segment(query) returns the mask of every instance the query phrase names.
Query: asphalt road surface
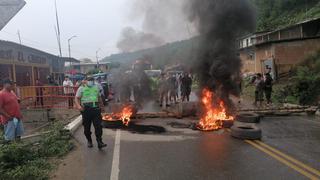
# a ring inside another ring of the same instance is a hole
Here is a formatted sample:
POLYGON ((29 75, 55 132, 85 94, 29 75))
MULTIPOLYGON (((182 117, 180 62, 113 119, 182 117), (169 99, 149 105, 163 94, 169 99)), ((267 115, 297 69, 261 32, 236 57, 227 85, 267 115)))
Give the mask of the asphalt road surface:
MULTIPOLYGON (((85 164, 85 179, 89 180, 101 180, 106 179, 119 180, 192 180, 197 179, 201 180, 222 179, 288 179, 292 180, 299 179, 320 179, 320 120, 314 117, 302 116, 290 116, 286 117, 268 117, 263 119, 259 126, 263 129, 263 137, 262 141, 245 141, 232 138, 229 131, 225 129, 213 132, 206 132, 194 131, 190 129, 176 129, 167 124, 170 122, 177 122, 188 123, 196 120, 186 119, 181 120, 171 119, 156 119, 134 120, 136 124, 145 125, 153 125, 158 127, 149 128, 149 130, 156 130, 165 128, 166 132, 162 133, 156 132, 143 132, 139 129, 129 131, 125 129, 120 130, 104 129, 104 140, 109 146, 104 150, 100 151, 96 148, 90 149, 86 148, 86 141, 82 133, 82 129, 79 129, 76 134, 76 139, 81 143, 85 164)), ((148 130, 148 126, 143 126, 142 130, 148 130)))

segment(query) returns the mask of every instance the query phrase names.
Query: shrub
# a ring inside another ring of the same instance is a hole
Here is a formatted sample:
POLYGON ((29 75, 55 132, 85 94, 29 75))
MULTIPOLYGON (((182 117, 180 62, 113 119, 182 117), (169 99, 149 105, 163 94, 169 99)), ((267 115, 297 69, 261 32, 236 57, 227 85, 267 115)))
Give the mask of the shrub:
POLYGON ((275 91, 274 95, 277 100, 282 103, 286 102, 291 103, 297 104, 298 103, 304 105, 312 105, 317 104, 318 98, 320 94, 320 72, 318 72, 306 66, 299 66, 296 70, 295 76, 292 77, 290 81, 291 83, 287 85, 281 89, 275 91))
POLYGON ((54 124, 50 129, 49 131, 51 131, 49 134, 43 135, 42 139, 41 139, 38 151, 41 156, 50 157, 60 157, 64 155, 70 151, 73 147, 73 144, 69 140, 71 136, 67 132, 63 130, 63 125, 61 124, 54 124))
POLYGON ((60 157, 64 155, 71 150, 73 146, 70 140, 70 136, 67 132, 63 130, 63 124, 55 124, 49 129, 51 133, 44 135, 38 143, 34 144, 21 142, 17 143, 16 142, 5 144, 0 145, 0 179, 15 180, 44 180, 49 178, 49 174, 53 167, 48 160, 50 158, 60 157))

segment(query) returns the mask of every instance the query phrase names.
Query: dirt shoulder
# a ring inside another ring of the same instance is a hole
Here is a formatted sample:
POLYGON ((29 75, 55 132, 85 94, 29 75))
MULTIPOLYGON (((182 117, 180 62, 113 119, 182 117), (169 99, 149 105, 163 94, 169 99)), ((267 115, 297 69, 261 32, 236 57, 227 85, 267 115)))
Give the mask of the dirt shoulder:
POLYGON ((59 164, 57 168, 52 174, 50 179, 53 180, 71 180, 69 179, 83 180, 84 178, 85 169, 84 162, 83 154, 81 150, 80 145, 78 142, 74 141, 75 148, 66 156, 58 162, 59 164))

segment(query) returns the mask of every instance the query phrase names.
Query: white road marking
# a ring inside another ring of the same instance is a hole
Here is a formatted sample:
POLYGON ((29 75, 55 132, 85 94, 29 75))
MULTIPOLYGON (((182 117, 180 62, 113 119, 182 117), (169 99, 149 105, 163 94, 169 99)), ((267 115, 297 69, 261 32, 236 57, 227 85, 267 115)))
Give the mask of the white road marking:
POLYGON ((119 179, 119 175, 120 169, 119 170, 120 156, 120 144, 121 134, 121 130, 118 129, 116 132, 114 148, 112 164, 112 166, 110 180, 117 180, 119 179))

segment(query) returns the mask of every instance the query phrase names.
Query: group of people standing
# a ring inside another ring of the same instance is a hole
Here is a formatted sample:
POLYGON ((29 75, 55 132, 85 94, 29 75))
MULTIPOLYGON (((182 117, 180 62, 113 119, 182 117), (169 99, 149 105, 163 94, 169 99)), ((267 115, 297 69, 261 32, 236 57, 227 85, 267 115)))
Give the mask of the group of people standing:
POLYGON ((170 106, 169 102, 171 102, 175 104, 178 103, 179 95, 179 91, 182 102, 186 100, 189 101, 191 92, 192 80, 191 76, 189 73, 179 74, 169 74, 171 73, 166 74, 162 73, 159 80, 159 100, 160 106, 164 106, 163 105, 164 102, 166 107, 170 106))
POLYGON ((260 105, 261 107, 263 100, 264 102, 264 94, 268 105, 272 103, 271 99, 272 91, 273 79, 270 73, 268 71, 264 76, 260 73, 256 74, 256 76, 252 79, 252 83, 255 85, 255 99, 254 104, 255 106, 260 105))

